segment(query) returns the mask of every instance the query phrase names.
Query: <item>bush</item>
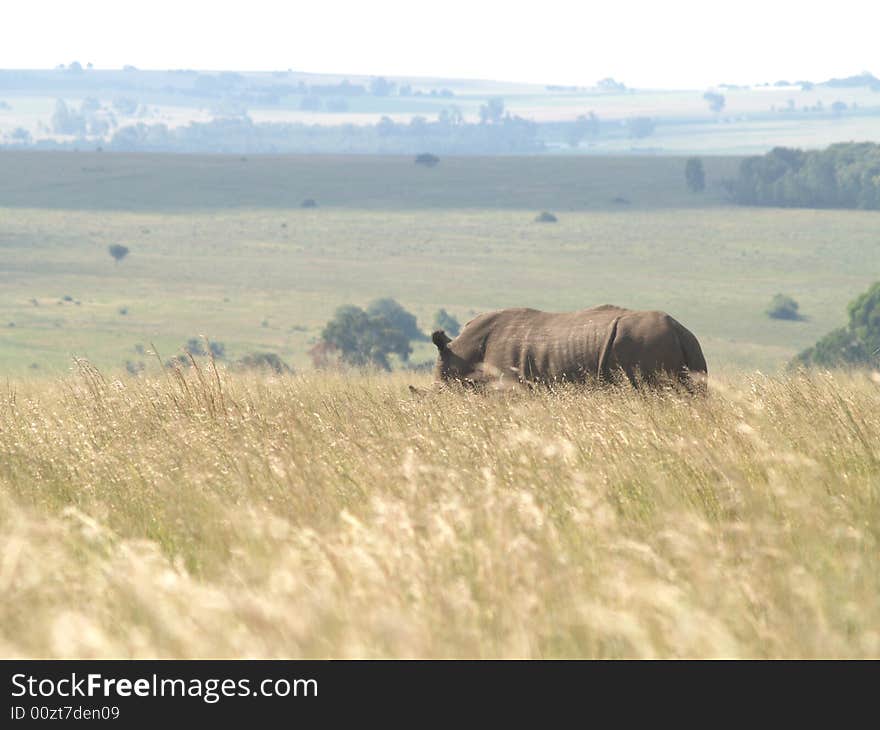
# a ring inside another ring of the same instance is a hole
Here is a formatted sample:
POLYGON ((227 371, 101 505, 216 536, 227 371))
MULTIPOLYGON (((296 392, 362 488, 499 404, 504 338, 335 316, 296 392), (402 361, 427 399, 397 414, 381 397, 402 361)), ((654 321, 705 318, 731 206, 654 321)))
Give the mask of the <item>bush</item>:
POLYGON ((772 299, 769 307, 766 312, 768 316, 775 319, 792 320, 799 320, 803 318, 798 311, 799 307, 798 303, 791 297, 783 294, 776 294, 772 299))
POLYGON ((293 369, 288 365, 275 353, 269 353, 255 352, 244 356, 237 364, 241 369, 260 370, 268 370, 280 375, 283 374, 292 373, 293 369))
POLYGON ((535 217, 535 222, 549 223, 553 223, 557 222, 557 218, 554 214, 547 211, 544 211, 535 217))
POLYGON ((184 347, 184 351, 194 356, 206 356, 210 353, 215 358, 220 359, 225 357, 225 343, 207 340, 203 338, 194 337, 189 339, 184 347), (204 344, 207 343, 207 350, 204 344))
POLYGON ((313 367, 320 370, 331 369, 338 369, 342 363, 342 359, 338 347, 321 339, 307 352, 312 361, 313 367))
POLYGON ((207 352, 204 347, 202 340, 199 338, 194 337, 189 339, 184 347, 184 351, 194 356, 205 356, 207 352))
POLYGON ((125 246, 118 244, 113 244, 108 247, 108 251, 115 261, 118 263, 126 257, 129 253, 129 249, 125 246))
POLYGON ((440 161, 437 156, 429 153, 423 153, 416 156, 414 160, 415 164, 431 168, 437 165, 440 161))

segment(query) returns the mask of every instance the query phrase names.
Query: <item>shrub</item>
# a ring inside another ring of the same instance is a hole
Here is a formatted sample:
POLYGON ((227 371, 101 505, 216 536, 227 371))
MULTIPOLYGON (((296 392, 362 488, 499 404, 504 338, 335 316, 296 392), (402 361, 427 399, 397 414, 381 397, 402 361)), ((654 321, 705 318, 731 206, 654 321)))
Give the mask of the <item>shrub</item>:
POLYGON ((211 341, 204 338, 193 337, 189 339, 184 347, 184 351, 194 356, 206 356, 210 353, 215 358, 220 359, 225 357, 225 344, 221 342, 211 341), (207 349, 204 345, 207 344, 207 349))
POLYGON ((129 250, 126 246, 118 244, 113 244, 108 247, 108 251, 115 261, 117 264, 122 260, 129 254, 129 250))
POLYGON ((207 352, 204 347, 203 342, 201 338, 193 337, 188 340, 184 348, 184 351, 194 356, 203 356, 207 354, 207 352))
POLYGON ((262 370, 269 370, 277 374, 293 373, 293 369, 288 365, 275 353, 270 353, 256 352, 246 355, 238 361, 238 366, 243 369, 262 370))
POLYGON ((772 299, 769 307, 766 312, 768 316, 775 319, 792 320, 799 320, 803 318, 798 311, 799 307, 798 303, 791 297, 783 294, 776 294, 772 299))
POLYGON ((339 368, 342 363, 342 360, 339 349, 335 345, 324 340, 320 340, 307 352, 312 361, 313 367, 320 370, 333 369, 339 368))
POLYGON ((414 160, 415 164, 431 168, 437 165, 440 161, 437 156, 429 153, 423 153, 416 156, 414 160))

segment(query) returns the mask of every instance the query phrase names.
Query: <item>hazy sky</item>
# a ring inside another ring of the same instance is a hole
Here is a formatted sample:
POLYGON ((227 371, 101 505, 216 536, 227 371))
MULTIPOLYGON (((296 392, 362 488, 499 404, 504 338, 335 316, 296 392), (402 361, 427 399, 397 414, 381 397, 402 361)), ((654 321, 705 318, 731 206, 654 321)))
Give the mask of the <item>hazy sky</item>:
POLYGON ((293 69, 312 72, 459 77, 585 85, 610 75, 631 86, 703 88, 720 82, 737 83, 803 79, 818 80, 870 70, 880 76, 880 0, 795 1, 791 0, 639 0, 591 2, 551 0, 523 3, 512 0, 317 0, 277 2, 266 0, 29 0, 4 3, 0 44, 0 68, 48 68, 75 60, 102 68, 118 67, 259 70, 293 69))

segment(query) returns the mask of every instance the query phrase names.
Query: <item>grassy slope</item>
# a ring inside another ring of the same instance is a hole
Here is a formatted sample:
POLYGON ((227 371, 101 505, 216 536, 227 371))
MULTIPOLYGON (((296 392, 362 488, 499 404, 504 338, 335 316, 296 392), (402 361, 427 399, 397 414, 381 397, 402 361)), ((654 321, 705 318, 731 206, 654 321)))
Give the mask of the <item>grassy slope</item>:
MULTIPOLYGON (((256 349, 275 350, 301 367, 307 364, 306 350, 336 306, 392 294, 416 313, 426 329, 439 306, 464 319, 487 309, 518 304, 563 311, 605 302, 667 310, 691 327, 703 341, 712 370, 746 367, 775 368, 844 319, 844 305, 872 281, 880 263, 876 240, 876 212, 751 209, 723 205, 717 182, 735 170, 736 159, 707 159, 710 190, 701 196, 689 195, 682 184, 683 160, 672 158, 554 158, 446 159, 434 170, 421 169, 405 158, 250 158, 123 156, 90 153, 0 154, 0 324, 0 365, 6 373, 23 373, 35 362, 43 372, 67 368, 71 354, 87 356, 105 368, 119 368, 127 360, 149 360, 133 348, 153 341, 165 357, 175 353, 188 338, 202 333, 225 343, 232 357, 256 349), (762 310, 778 290, 796 297, 809 321, 797 323, 768 320, 762 310), (131 256, 117 266, 106 253, 107 245, 119 242, 131 247, 131 256), (550 208, 561 217, 556 225, 532 223, 536 211, 550 208), (321 207, 311 211, 297 207, 304 197, 316 197, 321 207), (612 204, 622 194, 632 205, 612 204), (66 295, 81 303, 58 302, 66 295)), ((429 359, 431 349, 422 345, 414 359, 429 359)))
POLYGON ((619 392, 502 393, 478 396, 448 392, 413 401, 405 387, 412 378, 341 378, 330 375, 265 380, 210 374, 107 383, 86 368, 81 376, 54 383, 30 382, 0 398, 0 652, 4 656, 189 656, 738 657, 878 656, 880 598, 880 472, 874 435, 880 428, 880 390, 868 376, 776 381, 756 376, 716 381, 706 401, 619 392))

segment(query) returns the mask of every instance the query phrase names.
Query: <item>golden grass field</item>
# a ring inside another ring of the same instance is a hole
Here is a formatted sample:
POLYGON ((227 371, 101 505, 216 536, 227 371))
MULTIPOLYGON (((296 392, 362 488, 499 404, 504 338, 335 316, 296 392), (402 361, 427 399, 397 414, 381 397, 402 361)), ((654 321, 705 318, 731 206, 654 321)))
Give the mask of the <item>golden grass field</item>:
POLYGON ((315 373, 281 378, 202 369, 117 381, 80 362, 77 374, 7 384, 0 396, 0 656, 49 657, 880 657, 880 375, 738 376, 711 379, 707 399, 613 388, 479 394, 447 391, 414 399, 406 385, 428 385, 428 378, 315 373))

